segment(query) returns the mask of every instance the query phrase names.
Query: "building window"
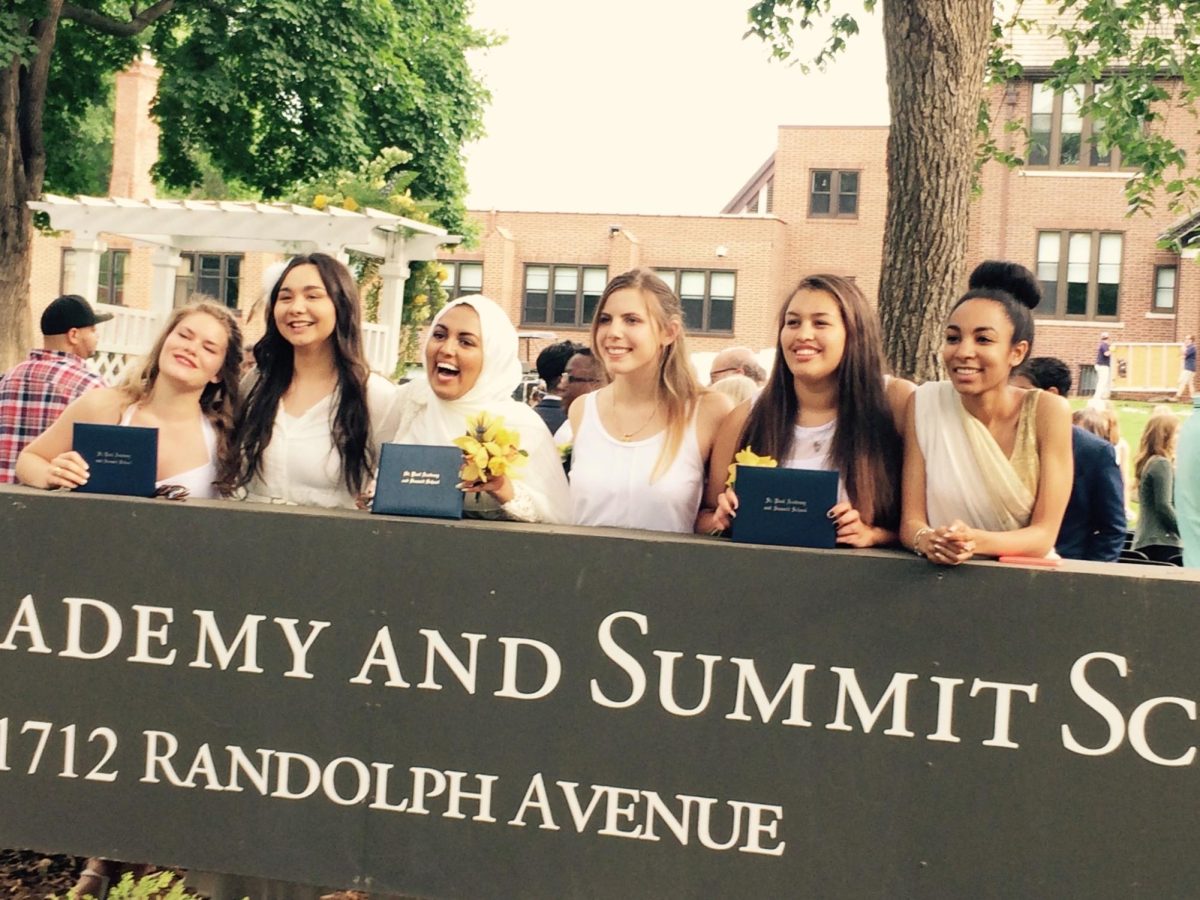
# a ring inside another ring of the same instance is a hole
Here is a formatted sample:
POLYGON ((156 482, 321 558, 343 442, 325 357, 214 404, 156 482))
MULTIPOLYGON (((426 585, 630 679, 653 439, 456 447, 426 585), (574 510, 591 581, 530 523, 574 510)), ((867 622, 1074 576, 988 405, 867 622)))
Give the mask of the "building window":
POLYGON ((1174 313, 1176 306, 1177 285, 1178 269, 1176 265, 1161 265, 1155 266, 1153 312, 1174 313))
POLYGON ((482 292, 483 264, 478 262, 453 262, 444 260, 440 262, 447 272, 447 278, 443 285, 449 301, 464 296, 479 294, 482 292))
POLYGON ((811 186, 809 216, 814 217, 857 217, 858 207, 859 173, 855 171, 821 170, 811 170, 811 186))
POLYGON ((732 332, 736 279, 735 272, 722 271, 672 269, 654 270, 679 297, 683 309, 685 326, 688 331, 722 332, 732 332))
POLYGON ((1042 81, 1032 84, 1032 93, 1027 166, 1034 167, 1078 169, 1113 169, 1119 167, 1119 152, 1111 148, 1102 148, 1094 136, 1100 129, 1101 121, 1095 116, 1081 115, 1081 103, 1098 95, 1104 89, 1102 85, 1087 85, 1056 93, 1042 81))
POLYGON ((600 297, 607 282, 607 268, 569 265, 527 265, 525 269, 525 285, 522 318, 522 324, 547 324, 570 327, 585 327, 590 324, 600 297))
POLYGON ((182 253, 180 265, 177 272, 175 291, 175 306, 182 306, 192 294, 198 293, 217 299, 229 308, 237 309, 240 292, 240 269, 243 259, 241 254, 182 253))
POLYGON ((1038 233, 1037 271, 1042 290, 1042 300, 1034 311, 1039 317, 1090 319, 1115 319, 1118 314, 1123 239, 1121 234, 1092 231, 1071 232, 1048 231, 1038 233))
MULTIPOLYGON (((96 302, 112 305, 124 306, 124 288, 129 254, 129 250, 106 250, 100 257, 96 302)), ((73 285, 76 265, 75 251, 69 247, 62 250, 62 258, 59 293, 67 293, 73 285)))

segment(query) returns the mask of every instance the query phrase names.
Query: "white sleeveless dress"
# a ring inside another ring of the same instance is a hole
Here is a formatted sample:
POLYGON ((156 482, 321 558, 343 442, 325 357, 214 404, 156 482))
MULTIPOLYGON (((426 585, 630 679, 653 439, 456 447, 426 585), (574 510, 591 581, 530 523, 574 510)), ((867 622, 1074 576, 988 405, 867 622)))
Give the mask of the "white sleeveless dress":
MULTIPOLYGON (((156 487, 165 484, 184 486, 188 491, 189 497, 199 499, 214 499, 219 496, 214 486, 217 477, 216 462, 217 437, 215 428, 207 417, 201 414, 200 418, 203 437, 208 456, 208 462, 200 466, 156 482, 156 487)), ((130 425, 137 404, 127 407, 120 421, 120 425, 130 425)))
POLYGON ((652 483, 651 476, 666 440, 666 430, 651 437, 636 441, 620 441, 607 432, 600 420, 595 392, 575 400, 584 404, 584 414, 573 444, 570 475, 572 520, 576 525, 618 527, 684 533, 693 532, 704 483, 705 468, 697 437, 695 419, 688 425, 676 456, 668 469, 652 483))

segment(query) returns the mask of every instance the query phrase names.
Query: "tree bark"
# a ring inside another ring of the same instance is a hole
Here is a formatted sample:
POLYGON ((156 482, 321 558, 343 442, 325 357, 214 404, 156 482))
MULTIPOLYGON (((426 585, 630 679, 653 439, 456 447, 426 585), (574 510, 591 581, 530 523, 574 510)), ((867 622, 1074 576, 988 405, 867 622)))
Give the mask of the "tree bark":
POLYGON ((888 141, 888 203, 882 256, 879 307, 887 356, 899 376, 921 381, 939 377, 941 333, 950 302, 963 289, 962 270, 966 248, 978 109, 982 96, 987 51, 991 41, 993 0, 884 0, 884 31, 892 121, 888 141))
POLYGON ((0 371, 6 371, 26 354, 30 337, 29 283, 32 258, 32 215, 26 201, 40 197, 46 169, 42 122, 50 65, 63 0, 49 0, 42 18, 30 21, 27 33, 35 40, 36 47, 27 65, 14 58, 0 74, 0 243, 0 371))

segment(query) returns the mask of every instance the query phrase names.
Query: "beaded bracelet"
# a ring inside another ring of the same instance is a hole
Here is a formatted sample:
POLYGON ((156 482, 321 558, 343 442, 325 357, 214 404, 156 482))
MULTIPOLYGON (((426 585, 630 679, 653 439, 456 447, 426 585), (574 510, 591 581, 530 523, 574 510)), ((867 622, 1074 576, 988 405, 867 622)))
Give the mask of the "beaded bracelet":
POLYGON ((919 548, 919 542, 923 536, 934 531, 933 527, 927 526, 923 526, 914 534, 912 546, 914 553, 919 556, 925 557, 926 553, 919 548))

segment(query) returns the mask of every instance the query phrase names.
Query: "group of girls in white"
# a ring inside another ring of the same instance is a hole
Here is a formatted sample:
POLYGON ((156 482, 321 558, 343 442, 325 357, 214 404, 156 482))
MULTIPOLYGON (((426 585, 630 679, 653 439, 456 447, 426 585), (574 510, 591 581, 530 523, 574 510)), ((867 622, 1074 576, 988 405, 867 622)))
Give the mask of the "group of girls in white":
POLYGON ((449 303, 434 319, 425 338, 424 377, 399 387, 370 372, 361 344, 361 305, 354 279, 344 265, 323 253, 292 258, 269 294, 263 336, 254 346, 255 370, 239 382, 241 339, 236 319, 222 306, 204 301, 177 309, 139 373, 121 387, 85 393, 18 461, 18 478, 28 485, 69 489, 87 481, 86 462, 70 448, 73 422, 128 423, 159 428, 158 479, 166 489, 180 484, 193 497, 233 496, 252 501, 348 508, 368 504, 383 442, 448 446, 480 412, 499 417, 518 435, 524 463, 483 481, 463 484, 468 515, 526 521, 703 533, 723 533, 737 515, 738 497, 725 478, 736 451, 747 447, 785 467, 838 472, 838 502, 827 512, 839 544, 856 547, 902 543, 936 563, 952 565, 977 555, 1045 556, 1051 552, 1071 485, 1070 413, 1064 399, 1009 385, 1009 375, 1029 354, 1039 285, 1028 270, 1010 263, 983 263, 946 321, 942 353, 949 380, 920 386, 887 374, 878 319, 856 284, 836 275, 803 278, 778 312, 775 363, 762 393, 740 404, 700 384, 688 358, 680 298, 649 269, 636 269, 611 279, 597 305, 591 329, 592 351, 603 367, 607 384, 570 406, 573 441, 569 481, 542 418, 512 396, 522 377, 517 335, 505 311, 479 294, 449 303))

